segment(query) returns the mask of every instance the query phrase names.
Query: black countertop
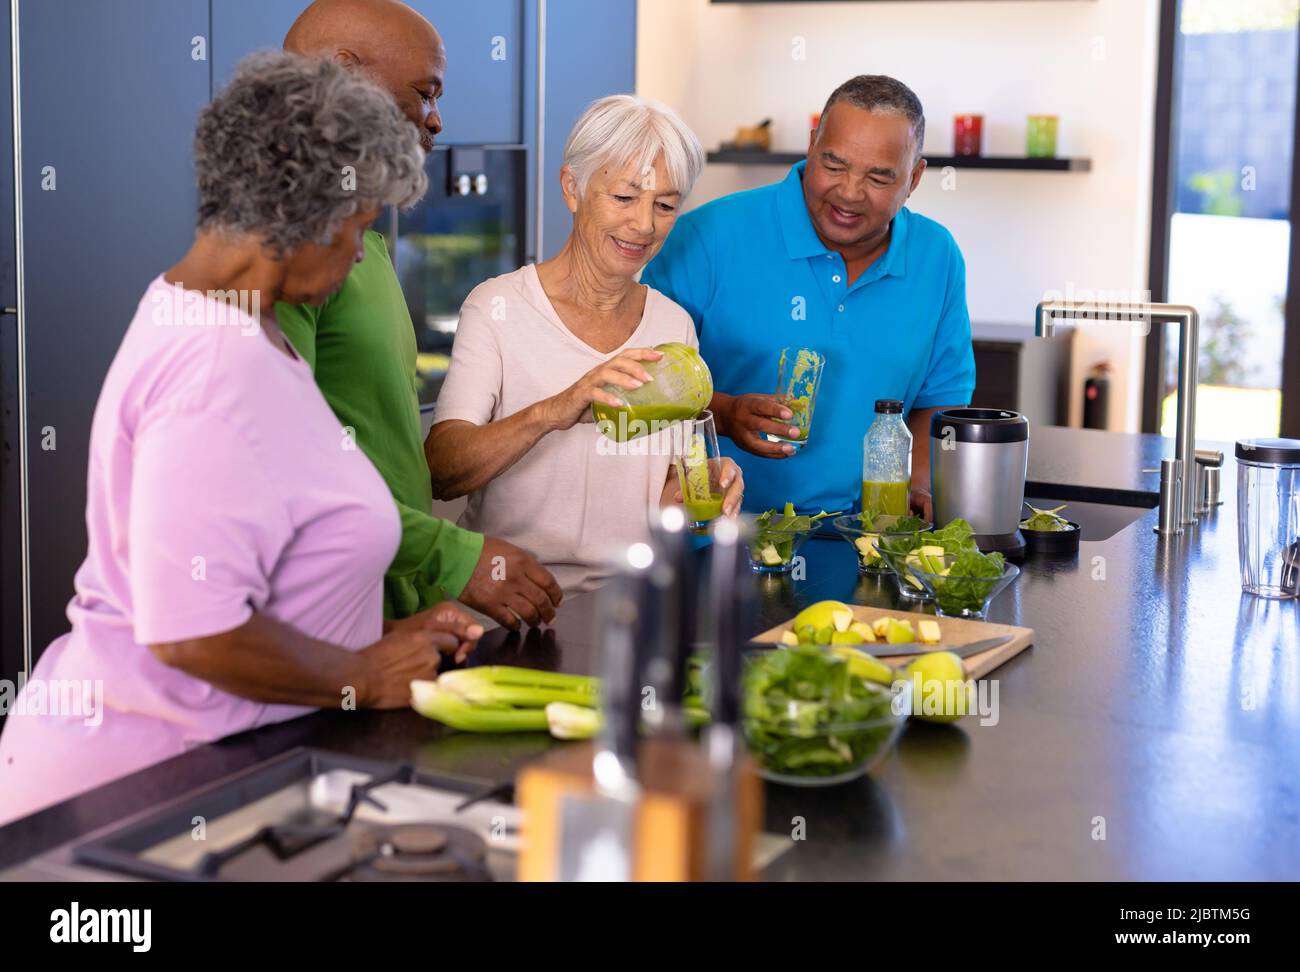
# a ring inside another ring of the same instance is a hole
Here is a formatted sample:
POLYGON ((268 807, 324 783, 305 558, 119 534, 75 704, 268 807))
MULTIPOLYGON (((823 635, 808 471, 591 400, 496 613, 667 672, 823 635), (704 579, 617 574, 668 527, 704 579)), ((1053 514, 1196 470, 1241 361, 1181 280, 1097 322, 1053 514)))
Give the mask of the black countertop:
MULTIPOLYGON (((948 727, 911 722, 895 754, 868 779, 819 791, 767 786, 767 830, 788 833, 801 818, 807 834, 765 872, 770 879, 926 879, 1295 880, 1300 870, 1300 602, 1264 601, 1240 594, 1234 505, 1235 469, 1230 453, 1223 474, 1225 505, 1181 538, 1158 538, 1152 531, 1158 511, 1143 509, 1134 523, 1103 542, 1083 542, 1077 561, 1025 563, 1021 578, 994 602, 989 620, 1033 626, 1036 645, 994 672, 1000 719, 986 726, 973 714, 948 727)), ((208 745, 0 829, 0 867, 15 863, 145 808, 301 745, 414 763, 420 769, 477 781, 502 781, 555 743, 544 735, 478 736, 455 733, 409 712, 324 712, 208 745)), ((1159 437, 1043 428, 1033 430, 1028 494, 1150 507, 1157 476, 1140 473, 1172 450, 1159 437)), ((807 543, 807 579, 760 577, 761 629, 785 620, 807 603, 829 597, 895 607, 892 583, 859 578, 852 549, 840 539, 807 543)), ((522 638, 499 631, 486 635, 475 660, 589 671, 593 660, 589 596, 566 603, 553 630, 522 638)))

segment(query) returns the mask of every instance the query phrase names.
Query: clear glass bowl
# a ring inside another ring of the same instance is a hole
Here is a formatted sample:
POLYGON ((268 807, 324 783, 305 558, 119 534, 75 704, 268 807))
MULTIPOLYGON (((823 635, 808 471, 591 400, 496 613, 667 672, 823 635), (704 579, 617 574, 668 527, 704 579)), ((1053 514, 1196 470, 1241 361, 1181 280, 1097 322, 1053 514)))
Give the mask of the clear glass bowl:
MULTIPOLYGON (((875 519, 876 529, 868 530, 863 528, 860 514, 847 514, 835 518, 831 523, 842 537, 854 547, 858 557, 858 567, 860 572, 869 573, 888 574, 891 570, 877 549, 874 554, 865 553, 858 541, 864 537, 892 539, 914 536, 933 529, 933 524, 927 524, 919 530, 891 531, 888 527, 902 518, 894 514, 880 514, 875 519)), ((876 547, 873 541, 872 548, 876 547)))
POLYGON ((757 719, 746 716, 742 721, 747 746, 763 778, 776 783, 805 787, 829 786, 848 782, 867 774, 891 751, 905 725, 911 709, 912 682, 899 678, 892 687, 871 685, 880 695, 882 713, 878 718, 837 724, 806 725, 793 718, 786 720, 757 719))
POLYGON ((784 530, 758 529, 754 538, 750 542, 750 562, 752 570, 759 573, 789 573, 793 568, 794 560, 803 544, 818 530, 814 527, 802 530, 784 530), (770 546, 775 552, 778 562, 769 562, 771 555, 765 556, 765 551, 770 546))
MULTIPOLYGON (((1000 576, 977 578, 960 576, 956 577, 926 571, 913 564, 903 564, 904 569, 921 584, 933 599, 939 616, 982 620, 986 617, 989 605, 993 598, 1019 576, 1019 568, 1008 562, 1000 576)), ((943 558, 945 568, 950 567, 956 557, 950 554, 943 558)))
POLYGON ((893 551, 877 546, 883 560, 896 578, 899 594, 903 599, 918 602, 928 602, 933 600, 933 595, 920 581, 913 576, 906 564, 906 555, 912 551, 902 552, 893 551))

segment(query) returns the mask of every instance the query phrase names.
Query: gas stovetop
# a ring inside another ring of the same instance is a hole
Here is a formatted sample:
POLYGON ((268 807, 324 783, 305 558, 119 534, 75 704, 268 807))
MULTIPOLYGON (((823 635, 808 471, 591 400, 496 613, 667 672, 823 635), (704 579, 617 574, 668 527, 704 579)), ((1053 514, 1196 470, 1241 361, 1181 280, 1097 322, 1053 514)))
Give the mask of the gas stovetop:
POLYGON ((35 861, 23 871, 43 872, 45 878, 99 879, 126 878, 192 881, 476 881, 513 880, 518 847, 520 811, 508 802, 511 784, 477 791, 463 782, 418 774, 408 765, 380 762, 310 749, 299 749, 129 819, 35 861))

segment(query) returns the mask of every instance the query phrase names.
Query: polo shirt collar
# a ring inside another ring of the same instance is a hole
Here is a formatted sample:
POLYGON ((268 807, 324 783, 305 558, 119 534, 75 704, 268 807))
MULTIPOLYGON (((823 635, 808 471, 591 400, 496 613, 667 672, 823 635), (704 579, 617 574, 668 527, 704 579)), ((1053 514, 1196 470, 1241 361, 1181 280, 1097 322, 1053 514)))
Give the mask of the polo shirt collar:
MULTIPOLYGON (((802 177, 806 164, 805 160, 795 164, 779 187, 777 195, 778 216, 788 256, 793 260, 824 256, 831 252, 818 237, 808 212, 802 186, 802 177)), ((893 220, 890 243, 886 252, 868 271, 872 279, 887 275, 902 276, 906 274, 906 249, 910 211, 904 206, 893 220)))

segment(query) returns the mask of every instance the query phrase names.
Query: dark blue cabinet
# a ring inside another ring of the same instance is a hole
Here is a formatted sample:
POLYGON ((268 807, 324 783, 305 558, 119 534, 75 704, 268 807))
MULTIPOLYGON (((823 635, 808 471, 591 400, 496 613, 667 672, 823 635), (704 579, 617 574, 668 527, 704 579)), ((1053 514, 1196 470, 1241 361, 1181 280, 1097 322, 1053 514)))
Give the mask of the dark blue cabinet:
POLYGON ((195 117, 209 97, 209 60, 195 60, 196 37, 206 46, 208 0, 115 0, 111 3, 87 3, 82 0, 21 0, 20 13, 24 317, 26 339, 28 464, 34 654, 68 627, 63 608, 72 593, 73 572, 85 553, 85 488, 90 420, 102 380, 145 288, 153 278, 182 255, 192 240, 196 199, 190 147, 195 117))
POLYGON ((212 36, 212 59, 214 90, 219 89, 232 75, 235 65, 246 55, 258 50, 281 48, 287 31, 308 4, 306 0, 211 0, 212 36))
MULTIPOLYGON (((409 4, 430 20, 442 35, 448 56, 445 92, 440 107, 444 123, 443 144, 516 144, 521 140, 522 32, 522 0, 409 0, 409 4)), ((226 81, 240 59, 255 50, 280 47, 289 28, 306 5, 306 0, 212 0, 213 75, 218 86, 226 81)))
POLYGON ((540 189, 543 214, 541 259, 552 257, 561 249, 571 230, 571 218, 560 191, 559 174, 563 159, 563 147, 573 125, 591 101, 610 94, 635 92, 637 0, 551 0, 546 4, 545 59, 544 167, 540 189))
POLYGON ((439 105, 445 128, 440 140, 446 144, 518 144, 522 139, 521 122, 523 46, 521 0, 408 0, 409 4, 429 19, 442 34, 448 58, 445 94, 439 105))

